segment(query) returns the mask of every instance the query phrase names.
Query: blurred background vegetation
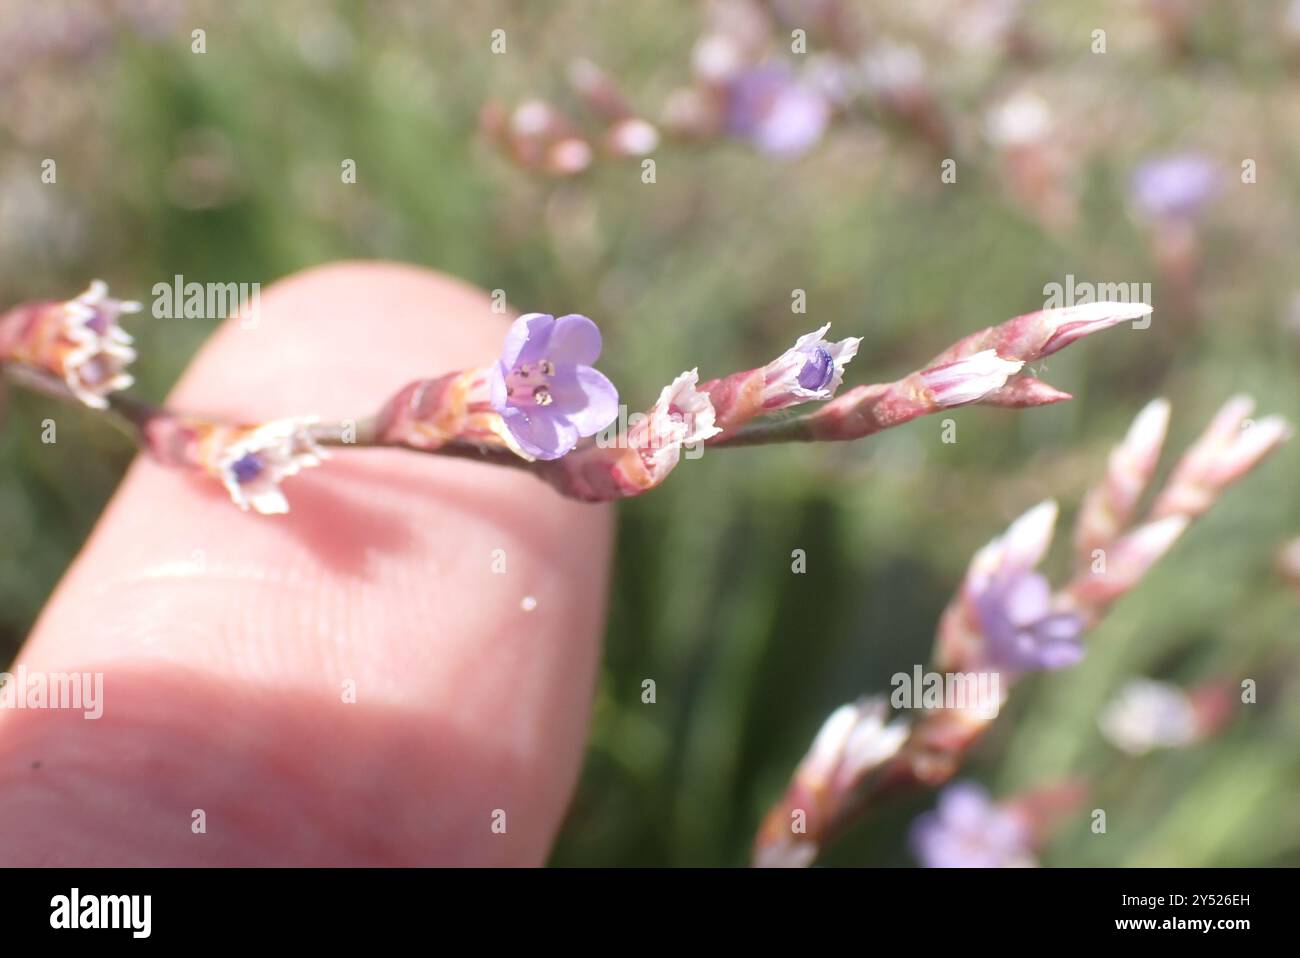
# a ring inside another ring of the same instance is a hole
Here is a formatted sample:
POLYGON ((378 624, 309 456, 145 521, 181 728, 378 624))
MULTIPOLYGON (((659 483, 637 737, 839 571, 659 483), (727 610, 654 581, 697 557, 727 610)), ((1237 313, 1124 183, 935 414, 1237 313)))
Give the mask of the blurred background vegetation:
MULTIPOLYGON (((927 660, 936 622, 973 552, 1029 506, 1050 495, 1063 503, 1062 531, 1134 414, 1153 395, 1168 395, 1175 409, 1164 469, 1231 393, 1250 392, 1265 411, 1299 421, 1300 34, 1288 32, 1287 3, 1030 2, 1016 24, 1033 49, 1014 54, 961 18, 997 3, 858 4, 869 43, 906 44, 923 58, 926 85, 956 133, 939 147, 877 109, 852 110, 807 156, 780 162, 736 141, 659 145, 652 185, 636 161, 600 162, 582 175, 558 180, 515 168, 477 132, 484 102, 541 96, 564 102, 566 64, 585 56, 617 76, 629 101, 652 120, 671 90, 689 81, 692 48, 705 26, 704 4, 685 2, 108 2, 91 5, 7 0, 0 9, 0 303, 75 295, 94 275, 143 300, 157 281, 263 282, 336 257, 410 260, 506 293, 516 308, 591 314, 606 331, 602 367, 638 409, 680 370, 699 364, 703 378, 762 363, 821 322, 864 340, 848 384, 896 379, 966 332, 1042 306, 1049 282, 1153 282, 1153 328, 1118 328, 1052 358, 1049 378, 1076 401, 1025 413, 976 408, 955 412, 959 442, 942 444, 938 417, 847 446, 737 450, 691 462, 660 491, 622 506, 610 618, 587 767, 553 859, 556 864, 741 865, 757 823, 830 710, 927 660), (1222 166, 1226 188, 1196 219, 1196 274, 1172 291, 1151 226, 1133 213, 1129 178, 1152 155, 1190 149, 1222 166), (1048 164, 1065 199, 1048 209, 1023 189, 1024 169, 987 133, 989 110, 1026 91, 1051 109, 1048 164), (957 183, 941 183, 940 161, 957 157, 957 183), (57 159, 57 185, 40 182, 43 159, 57 159), (807 315, 791 314, 792 290, 807 291, 807 315), (357 183, 340 184, 342 159, 356 160, 357 183), (507 53, 490 53, 491 30, 506 30, 507 53), (657 681, 657 704, 641 704, 643 679, 657 681), (807 574, 791 574, 793 549, 806 550, 807 574), (1245 158, 1257 162, 1257 183, 1239 182, 1245 158), (206 30, 206 54, 191 52, 193 29, 206 30), (1106 53, 1091 51, 1096 28, 1106 29, 1106 53)), ((1300 864, 1300 615, 1274 556, 1300 529, 1300 443, 1293 443, 1228 495, 1094 633, 1083 665, 1025 683, 967 769, 999 796, 1075 774, 1087 777, 1110 822, 1107 836, 1091 835, 1086 815, 1061 830, 1043 858, 1048 865, 1300 864), (1137 759, 1102 740, 1094 717, 1125 679, 1140 674, 1180 683, 1256 678, 1261 692, 1213 742, 1137 759)), ((59 444, 42 446, 36 425, 56 407, 13 393, 0 432, 0 644, 8 662, 118 481, 134 450, 100 424, 61 408, 59 444)), ((139 345, 138 392, 161 400, 213 324, 150 317, 128 325, 139 345)), ((831 863, 906 864, 905 825, 934 799, 921 794, 882 809, 826 856, 831 863)), ((1049 567, 1064 570, 1064 531, 1049 567)))

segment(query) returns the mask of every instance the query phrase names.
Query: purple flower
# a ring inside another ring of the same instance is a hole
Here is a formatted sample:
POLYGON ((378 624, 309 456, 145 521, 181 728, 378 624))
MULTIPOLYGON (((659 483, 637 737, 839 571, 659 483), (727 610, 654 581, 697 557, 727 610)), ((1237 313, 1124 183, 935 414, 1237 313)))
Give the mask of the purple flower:
POLYGON ((255 427, 235 427, 231 429, 206 423, 200 430, 210 438, 199 438, 198 444, 206 457, 202 464, 223 483, 234 502, 243 510, 251 508, 261 514, 283 514, 289 511, 288 503, 280 488, 282 480, 297 473, 302 469, 317 466, 327 457, 314 438, 311 429, 315 421, 309 418, 292 418, 272 421, 255 427))
POLYGON ((612 383, 592 366, 601 351, 601 336, 594 322, 581 315, 565 315, 557 319, 548 314, 532 313, 519 316, 507 335, 500 360, 488 371, 491 403, 524 453, 539 459, 557 459, 572 450, 580 437, 592 436, 618 415, 618 394, 612 383))
POLYGON ((830 121, 830 104, 818 91, 801 82, 787 66, 770 62, 742 72, 729 85, 725 127, 730 135, 749 143, 762 152, 776 156, 793 157, 808 151, 821 139, 830 121))
POLYGON ((824 346, 814 346, 810 353, 810 357, 801 369, 797 377, 797 381, 801 388, 811 391, 817 391, 823 389, 830 381, 834 371, 834 362, 828 350, 824 346))
POLYGON ((1062 668, 1076 663, 1084 655, 1081 640, 1084 622, 1074 613, 1053 611, 1051 589, 1045 577, 1034 571, 1050 545, 1057 514, 1056 503, 1047 500, 1017 519, 1003 536, 992 541, 973 558, 965 586, 984 640, 984 657, 989 664, 1019 671, 1062 668))
POLYGON ((1020 816, 991 802, 985 790, 972 783, 958 783, 948 787, 940 796, 936 810, 920 816, 913 824, 910 835, 911 847, 916 858, 925 868, 985 868, 1024 867, 1034 865, 1029 827, 1020 816))
POLYGON ((855 356, 862 338, 852 337, 836 342, 826 341, 825 336, 830 327, 829 322, 819 329, 798 338, 795 345, 764 367, 763 408, 770 411, 809 401, 830 399, 841 384, 845 367, 855 356))
POLYGON ((1017 670, 1057 669, 1076 664, 1083 656, 1081 638, 1083 622, 1076 614, 1051 612, 1051 588, 1043 576, 1033 571, 1022 571, 994 578, 987 589, 976 598, 977 615, 986 640, 990 660, 995 664, 1017 670))
POLYGON ((1221 171, 1209 158, 1197 153, 1182 153, 1156 157, 1145 162, 1136 170, 1131 182, 1131 195, 1136 208, 1146 217, 1156 219, 1178 219, 1195 217, 1217 194, 1221 183, 1221 171))

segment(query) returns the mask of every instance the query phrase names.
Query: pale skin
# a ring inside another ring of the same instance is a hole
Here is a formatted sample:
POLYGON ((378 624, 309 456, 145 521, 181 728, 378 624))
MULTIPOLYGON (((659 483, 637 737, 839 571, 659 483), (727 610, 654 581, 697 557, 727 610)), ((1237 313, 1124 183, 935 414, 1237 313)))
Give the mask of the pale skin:
MULTIPOLYGON (((238 511, 218 483, 137 459, 9 670, 103 673, 103 718, 89 721, 78 711, 0 709, 0 865, 538 865, 546 860, 581 766, 600 640, 612 535, 611 509, 567 500, 529 474, 455 459, 378 449, 333 449, 330 462, 285 481, 291 514, 268 517, 238 511)), ((252 422, 302 413, 342 419, 368 414, 407 381, 494 360, 512 317, 493 313, 487 294, 432 272, 396 264, 340 263, 296 274, 263 290, 260 323, 250 330, 231 320, 215 333, 167 400, 170 408, 252 422)))

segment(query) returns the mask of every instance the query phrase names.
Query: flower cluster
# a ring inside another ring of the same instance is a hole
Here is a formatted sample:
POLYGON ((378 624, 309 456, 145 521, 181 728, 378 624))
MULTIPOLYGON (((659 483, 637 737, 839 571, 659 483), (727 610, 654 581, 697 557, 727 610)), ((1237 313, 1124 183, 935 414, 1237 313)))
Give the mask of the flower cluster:
POLYGON ((488 103, 481 112, 480 128, 517 166, 555 177, 573 176, 586 170, 600 154, 620 158, 645 156, 653 152, 660 140, 658 129, 633 111, 611 77, 590 61, 580 60, 570 65, 569 82, 574 94, 594 121, 596 128, 580 122, 562 108, 543 98, 529 98, 510 111, 497 102, 488 103))
MULTIPOLYGON (((779 161, 799 158, 819 147, 836 126, 871 130, 857 141, 874 144, 884 134, 923 144, 942 157, 962 157, 975 145, 1010 198, 1052 232, 1067 229, 1078 221, 1082 170, 1090 158, 1086 146, 1111 152, 1114 144, 1103 136, 1083 136, 1044 95, 1060 84, 1055 75, 1036 75, 1044 51, 1028 29, 1025 0, 975 0, 869 18, 845 0, 711 0, 703 5, 703 25, 680 69, 684 80, 668 93, 654 125, 634 108, 612 77, 587 59, 569 64, 568 85, 589 121, 543 97, 529 96, 512 109, 491 101, 482 110, 481 127, 487 137, 515 166, 545 176, 568 177, 587 170, 601 158, 648 157, 665 137, 688 144, 731 139, 779 161), (1001 70, 1006 82, 985 85, 998 96, 976 104, 951 102, 951 72, 1001 70)), ((1198 255, 1193 226, 1226 184, 1225 166, 1203 152, 1186 149, 1144 158, 1131 172, 1128 193, 1134 218, 1152 227, 1154 252, 1171 298, 1182 308, 1198 255)), ((1160 30, 1174 48, 1187 42, 1187 22, 1167 15, 1176 4, 1150 4, 1160 30)))
MULTIPOLYGON (((1132 590, 1196 517, 1207 511, 1231 484, 1244 477, 1291 436, 1291 426, 1276 415, 1250 421, 1253 404, 1246 396, 1230 399, 1174 467, 1144 519, 1137 508, 1156 470, 1168 425, 1170 404, 1159 398, 1143 409, 1109 458, 1105 476, 1084 498, 1074 536, 1075 571, 1064 587, 1055 590, 1038 569, 1051 544, 1059 508, 1050 500, 1033 507, 973 557, 961 586, 939 622, 933 668, 942 673, 997 672, 1003 698, 1024 672, 1066 668, 1084 656, 1083 638, 1118 598, 1132 590)), ((824 769, 827 749, 821 734, 755 838, 754 863, 811 864, 821 846, 876 797, 906 786, 937 786, 954 776, 966 752, 997 716, 991 709, 952 707, 924 711, 897 744, 890 738, 892 756, 871 768, 871 776, 814 776, 817 789, 810 788, 808 768, 824 769), (791 803, 821 811, 807 817, 803 831, 790 830, 791 803)), ((1129 686, 1102 714, 1101 730, 1117 747, 1133 753, 1195 742, 1219 729, 1230 710, 1223 685, 1212 682, 1187 694, 1164 684, 1145 682, 1129 686)), ((921 820, 913 835, 914 850, 924 864, 1026 864, 1032 861, 1022 825, 973 789, 963 788, 944 797, 937 812, 921 820)), ((1053 350, 1104 322, 1097 310, 1054 316, 1049 329, 1026 333, 1024 316, 1007 324, 1017 333, 989 331, 968 338, 944 355, 978 355, 989 340, 1000 341, 999 355, 1021 355, 1009 343, 1016 340, 1022 349, 1053 350)))

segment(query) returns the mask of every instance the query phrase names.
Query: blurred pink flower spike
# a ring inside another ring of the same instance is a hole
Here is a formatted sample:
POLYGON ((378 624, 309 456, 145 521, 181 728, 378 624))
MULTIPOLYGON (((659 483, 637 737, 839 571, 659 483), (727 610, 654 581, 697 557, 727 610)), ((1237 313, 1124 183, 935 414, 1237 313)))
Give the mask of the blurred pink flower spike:
POLYGON ((612 122, 624 119, 633 115, 633 111, 612 76, 592 61, 583 57, 569 62, 566 72, 570 87, 588 110, 604 120, 612 122))
POLYGON ((1206 512, 1231 484, 1246 475, 1291 436, 1291 427, 1281 416, 1270 416, 1253 423, 1248 418, 1255 405, 1248 396, 1230 398, 1175 466, 1144 522, 1130 530, 1137 502, 1154 472, 1167 428, 1169 408, 1159 399, 1141 411, 1123 442, 1111 455, 1105 481, 1087 494, 1077 528, 1075 577, 1066 589, 1072 601, 1090 620, 1101 616, 1109 605, 1134 587, 1195 519, 1206 512))
POLYGON ((823 838, 834 826, 839 811, 869 774, 894 757, 907 739, 910 725, 902 718, 886 724, 888 705, 883 697, 865 697, 836 709, 820 728, 809 751, 796 770, 784 796, 767 815, 757 837, 752 860, 755 867, 805 867, 814 861, 823 838))
POLYGON ((1236 396, 1229 400, 1216 415, 1209 426, 1178 462, 1152 510, 1153 518, 1179 514, 1194 518, 1204 513, 1228 486, 1248 473, 1266 457, 1292 436, 1292 427, 1283 417, 1274 415, 1255 421, 1249 418, 1254 408, 1254 400, 1247 396, 1236 396))
POLYGON ((1148 486, 1159 460, 1167 432, 1171 407, 1167 400, 1160 398, 1149 403, 1136 417, 1123 442, 1116 446, 1109 457, 1105 479, 1086 495, 1076 523, 1075 544, 1080 565, 1090 563, 1095 550, 1107 548, 1132 521, 1139 499, 1148 486))
POLYGON ((108 406, 108 394, 131 386, 133 379, 126 370, 136 355, 131 346, 133 340, 119 325, 120 316, 141 310, 140 302, 119 300, 109 297, 106 283, 95 279, 86 291, 74 299, 56 302, 45 301, 23 304, 0 316, 0 361, 16 362, 51 375, 62 381, 78 400, 92 408, 103 409, 108 406))
POLYGON ((1098 618, 1112 604, 1135 587, 1174 544, 1191 523, 1191 517, 1184 515, 1172 515, 1146 522, 1112 542, 1105 551, 1105 562, 1102 570, 1080 573, 1068 588, 1074 603, 1091 618, 1098 618))
POLYGON ((510 113, 499 103, 488 103, 481 112, 480 125, 487 137, 493 141, 512 162, 523 169, 559 177, 571 176, 585 171, 591 164, 594 152, 592 146, 568 117, 549 102, 538 98, 532 98, 521 103, 510 113))
POLYGON ((615 157, 636 157, 648 155, 660 144, 660 134, 656 127, 635 113, 611 75, 589 60, 578 59, 569 63, 568 76, 570 85, 583 104, 607 126, 604 136, 604 147, 607 153, 615 157))

